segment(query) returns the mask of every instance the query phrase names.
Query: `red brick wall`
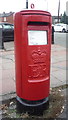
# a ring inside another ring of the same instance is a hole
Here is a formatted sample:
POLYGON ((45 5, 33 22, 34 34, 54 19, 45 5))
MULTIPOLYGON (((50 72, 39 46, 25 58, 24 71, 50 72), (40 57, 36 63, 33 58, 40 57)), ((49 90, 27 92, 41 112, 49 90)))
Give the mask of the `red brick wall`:
POLYGON ((9 16, 6 18, 6 21, 13 24, 13 15, 9 16))
POLYGON ((3 20, 3 17, 0 17, 0 22, 4 21, 3 20))
POLYGON ((0 22, 6 22, 14 24, 13 23, 13 14, 11 15, 7 17, 6 16, 6 21, 4 21, 4 17, 0 17, 0 22))

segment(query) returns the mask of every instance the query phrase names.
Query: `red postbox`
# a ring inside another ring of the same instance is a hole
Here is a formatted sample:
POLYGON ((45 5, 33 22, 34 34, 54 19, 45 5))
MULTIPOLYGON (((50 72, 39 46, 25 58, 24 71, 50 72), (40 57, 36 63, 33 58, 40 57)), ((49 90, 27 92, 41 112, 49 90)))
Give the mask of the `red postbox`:
POLYGON ((26 106, 37 106, 45 104, 48 100, 49 95, 50 81, 50 61, 51 43, 51 16, 49 12, 42 11, 38 10, 24 10, 15 14, 15 18, 14 22, 15 26, 15 53, 16 71, 16 86, 17 100, 22 104, 26 106))

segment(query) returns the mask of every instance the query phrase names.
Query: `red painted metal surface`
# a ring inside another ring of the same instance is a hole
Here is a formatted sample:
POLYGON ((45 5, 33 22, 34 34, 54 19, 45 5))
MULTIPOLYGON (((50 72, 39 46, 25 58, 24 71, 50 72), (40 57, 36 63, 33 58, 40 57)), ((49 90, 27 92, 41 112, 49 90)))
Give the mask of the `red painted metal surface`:
POLYGON ((49 96, 50 80, 50 61, 51 43, 51 17, 50 13, 42 11, 38 11, 34 10, 33 11, 27 10, 23 11, 22 11, 15 14, 15 18, 14 22, 15 26, 15 54, 16 72, 16 89, 17 95, 21 98, 28 100, 40 100, 45 98, 49 96), (29 45, 28 42, 28 31, 31 30, 36 30, 43 31, 47 31, 48 44, 46 45, 29 45))

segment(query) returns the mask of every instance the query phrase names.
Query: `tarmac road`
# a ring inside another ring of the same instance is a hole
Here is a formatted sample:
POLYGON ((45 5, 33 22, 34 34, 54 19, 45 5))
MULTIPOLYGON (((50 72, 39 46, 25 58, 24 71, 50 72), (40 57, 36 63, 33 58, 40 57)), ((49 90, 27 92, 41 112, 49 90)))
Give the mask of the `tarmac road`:
POLYGON ((54 32, 54 40, 55 44, 62 46, 66 48, 68 47, 68 33, 66 33, 54 32))

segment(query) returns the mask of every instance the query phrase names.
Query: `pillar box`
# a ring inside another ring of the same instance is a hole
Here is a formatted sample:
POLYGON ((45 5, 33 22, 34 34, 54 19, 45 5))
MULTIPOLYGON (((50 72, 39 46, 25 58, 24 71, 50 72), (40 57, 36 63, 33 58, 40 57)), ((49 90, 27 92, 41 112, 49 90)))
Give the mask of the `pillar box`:
POLYGON ((49 99, 50 80, 50 62, 51 56, 50 58, 51 48, 51 16, 49 12, 42 11, 38 10, 24 10, 15 14, 15 18, 14 22, 15 28, 15 55, 16 73, 16 85, 17 101, 23 105, 29 107, 36 107, 44 105, 49 99))

